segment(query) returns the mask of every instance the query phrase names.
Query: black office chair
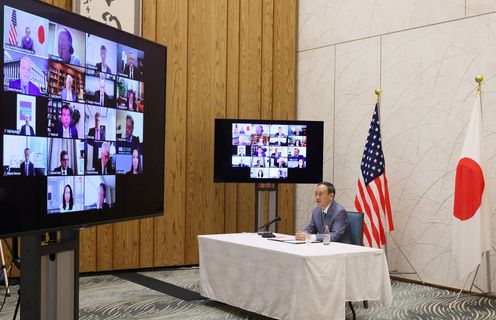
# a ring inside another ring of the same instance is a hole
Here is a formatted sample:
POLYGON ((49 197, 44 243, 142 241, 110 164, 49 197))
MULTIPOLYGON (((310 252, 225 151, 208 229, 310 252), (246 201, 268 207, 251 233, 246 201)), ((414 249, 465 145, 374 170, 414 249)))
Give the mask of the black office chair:
MULTIPOLYGON (((347 216, 350 224, 352 245, 363 245, 363 224, 364 214, 357 212, 347 212, 347 216)), ((353 316, 353 320, 356 320, 356 314, 352 302, 348 300, 348 304, 352 312, 353 316)), ((364 301, 364 308, 368 308, 367 301, 364 301)))

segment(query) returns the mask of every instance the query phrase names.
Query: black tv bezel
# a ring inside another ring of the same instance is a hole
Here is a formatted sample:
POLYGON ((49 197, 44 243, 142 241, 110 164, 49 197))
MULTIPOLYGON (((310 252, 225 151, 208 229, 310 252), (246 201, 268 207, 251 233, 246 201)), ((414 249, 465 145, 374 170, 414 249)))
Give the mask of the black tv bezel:
POLYGON ((225 118, 221 119, 215 119, 214 140, 214 183, 255 183, 300 184, 316 183, 321 182, 323 177, 323 147, 324 125, 324 121, 300 120, 276 120, 242 119, 225 118), (307 146, 307 155, 310 149, 312 156, 312 161, 307 160, 307 169, 292 169, 295 170, 305 170, 296 175, 288 171, 288 177, 283 179, 267 178, 251 178, 249 172, 243 175, 239 174, 240 170, 248 171, 250 168, 241 168, 232 167, 232 156, 231 152, 232 142, 232 123, 270 124, 297 125, 307 125, 307 128, 312 128, 313 141, 307 146), (312 172, 312 176, 307 174, 312 172))
MULTIPOLYGON (((166 83, 167 47, 90 19, 39 1, 31 0, 0 0, 0 16, 4 18, 4 6, 12 7, 87 33, 92 34, 145 52, 145 74, 143 81, 147 89, 145 98, 153 96, 154 108, 150 110, 151 99, 145 105, 143 131, 144 139, 142 147, 144 151, 144 170, 143 175, 134 177, 139 185, 154 185, 154 190, 138 190, 141 195, 136 194, 136 200, 129 194, 121 203, 110 209, 96 210, 88 210, 57 214, 47 214, 47 196, 45 191, 43 197, 44 201, 32 206, 36 209, 29 214, 33 221, 23 223, 19 217, 12 217, 19 210, 8 205, 0 209, 0 220, 2 225, 8 224, 10 220, 14 218, 17 224, 12 227, 0 228, 0 239, 32 233, 40 233, 57 230, 74 229, 104 224, 164 215, 165 167, 165 157, 166 95, 165 91, 166 83), (143 205, 142 209, 130 212, 129 207, 132 201, 145 201, 152 198, 155 204, 143 205), (164 83, 163 87, 154 83, 164 83), (146 64, 149 60, 149 68, 146 64)), ((133 188, 133 181, 126 179, 125 175, 115 175, 116 185, 121 184, 129 191, 133 188)), ((15 195, 12 190, 7 190, 10 179, 18 177, 0 176, 0 188, 10 196, 15 195)), ((27 188, 41 185, 39 179, 44 179, 45 185, 49 176, 31 177, 25 180, 27 188)), ((1 95, 15 93, 3 91, 3 71, 0 75, 2 83, 1 95)), ((0 30, 3 47, 4 43, 4 27, 0 30)), ((2 57, 0 62, 2 69, 4 62, 2 57)), ((3 154, 0 158, 3 163, 3 154)), ((3 153, 3 140, 1 149, 3 153)), ((27 214, 24 211, 24 219, 27 214)))

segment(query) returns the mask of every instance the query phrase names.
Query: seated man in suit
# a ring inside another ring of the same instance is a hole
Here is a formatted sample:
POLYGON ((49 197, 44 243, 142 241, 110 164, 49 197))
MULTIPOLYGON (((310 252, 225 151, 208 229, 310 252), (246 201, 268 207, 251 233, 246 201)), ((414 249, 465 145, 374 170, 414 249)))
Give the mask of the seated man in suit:
POLYGON ((105 106, 109 107, 111 103, 110 98, 106 92, 105 88, 106 84, 105 76, 104 74, 100 74, 99 81, 99 89, 95 91, 93 99, 93 101, 97 102, 100 106, 105 106))
POLYGON ((22 126, 20 131, 20 135, 29 135, 33 136, 35 134, 33 129, 32 126, 29 125, 30 117, 31 116, 27 114, 23 117, 25 117, 25 124, 22 126))
POLYGON ((57 129, 58 137, 67 138, 78 138, 78 133, 77 129, 71 122, 71 112, 70 108, 68 104, 63 104, 62 107, 61 114, 61 118, 57 126, 57 129))
POLYGON ((134 52, 129 52, 128 55, 128 63, 125 67, 124 69, 124 73, 131 79, 136 79, 138 78, 137 69, 135 65, 135 56, 134 52))
POLYGON ((72 168, 68 167, 69 157, 67 151, 63 150, 60 154, 60 161, 61 165, 53 170, 55 171, 53 172, 60 172, 61 175, 67 175, 71 176, 73 175, 73 171, 72 168))
POLYGON ((76 93, 72 86, 73 84, 73 78, 71 75, 67 75, 65 83, 65 87, 63 88, 61 93, 61 97, 63 100, 72 101, 76 101, 77 97, 76 93))
POLYGON ((341 205, 334 201, 335 189, 331 183, 327 182, 320 182, 315 189, 315 198, 317 205, 313 210, 310 222, 304 231, 298 231, 295 236, 296 240, 305 240, 305 234, 312 234, 312 240, 322 241, 323 232, 326 224, 329 228, 331 241, 351 244, 351 230, 346 211, 341 205))
POLYGON ((34 51, 33 39, 29 36, 31 32, 29 27, 26 27, 25 30, 25 35, 22 39, 21 42, 21 46, 22 48, 27 50, 34 51))
POLYGON ((140 141, 139 137, 133 135, 134 127, 134 120, 131 115, 127 115, 126 118, 126 126, 125 137, 122 137, 122 134, 118 134, 117 137, 120 141, 126 140, 124 141, 129 142, 139 143, 140 141))
POLYGON ((95 125, 94 127, 89 129, 88 133, 88 137, 91 137, 98 141, 103 140, 105 140, 105 131, 100 129, 100 113, 98 112, 96 112, 94 116, 95 125))
POLYGON ((99 187, 98 188, 98 196, 96 205, 96 209, 108 209, 109 207, 108 203, 105 202, 106 196, 106 186, 104 183, 100 183, 99 187))
POLYGON ((28 57, 23 57, 20 61, 19 69, 20 79, 12 80, 9 84, 9 88, 16 89, 16 91, 20 91, 21 93, 38 96, 41 95, 40 89, 34 83, 29 80, 31 80, 32 66, 32 60, 28 57))
POLYGON ((111 69, 110 68, 106 63, 107 50, 105 46, 106 45, 101 45, 100 52, 101 62, 98 62, 96 65, 98 73, 99 72, 111 73, 111 69))
POLYGON ((30 163, 30 149, 26 147, 24 151, 25 161, 20 164, 20 170, 21 176, 34 176, 35 174, 34 165, 31 161, 30 163))
POLYGON ((112 166, 112 163, 110 157, 110 143, 108 142, 103 142, 101 148, 101 156, 97 161, 94 166, 96 171, 99 173, 97 174, 104 175, 115 174, 115 167, 112 166))

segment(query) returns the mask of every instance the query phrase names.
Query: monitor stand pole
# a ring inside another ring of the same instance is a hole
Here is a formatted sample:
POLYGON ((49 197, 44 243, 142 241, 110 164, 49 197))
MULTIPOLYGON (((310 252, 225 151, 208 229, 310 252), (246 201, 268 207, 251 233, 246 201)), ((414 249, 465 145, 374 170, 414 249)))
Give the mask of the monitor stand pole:
POLYGON ((0 247, 1 263, 1 267, 3 276, 4 284, 6 288, 7 292, 7 295, 10 295, 9 283, 8 278, 7 270, 5 260, 3 249, 3 244, 1 243, 5 240, 0 240, 0 247))
POLYGON ((20 282, 22 290, 20 294, 20 310, 22 319, 46 320, 78 319, 79 313, 79 230, 65 230, 60 232, 60 239, 44 245, 41 244, 41 233, 29 234, 21 237, 21 275, 20 282))
MULTIPOLYGON (((258 231, 259 226, 267 223, 273 219, 278 215, 278 183, 270 184, 260 184, 256 183, 255 186, 255 207, 256 209, 255 230, 258 231)), ((271 234, 277 230, 276 224, 273 224, 264 231, 267 235, 271 234)))

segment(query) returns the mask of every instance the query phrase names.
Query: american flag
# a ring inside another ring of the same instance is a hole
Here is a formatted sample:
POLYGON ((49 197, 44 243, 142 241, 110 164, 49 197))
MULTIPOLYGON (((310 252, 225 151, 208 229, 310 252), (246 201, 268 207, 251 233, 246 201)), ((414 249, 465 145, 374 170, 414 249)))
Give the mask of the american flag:
POLYGON ((378 113, 379 106, 376 104, 362 158, 360 175, 357 182, 358 188, 357 194, 355 198, 355 206, 357 211, 364 213, 363 240, 365 246, 374 247, 379 248, 386 243, 386 238, 385 231, 387 227, 390 231, 394 231, 387 180, 385 170, 385 161, 382 149, 379 118, 378 113))
POLYGON ((16 26, 17 28, 17 23, 16 10, 13 10, 12 13, 10 25, 9 30, 9 44, 12 45, 17 45, 17 31, 16 26))

